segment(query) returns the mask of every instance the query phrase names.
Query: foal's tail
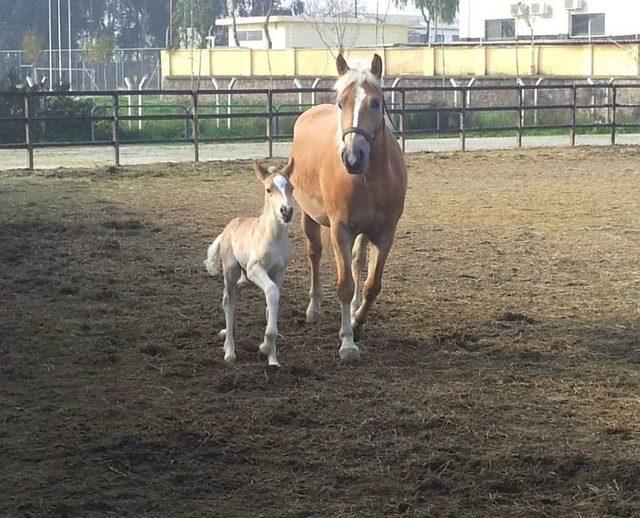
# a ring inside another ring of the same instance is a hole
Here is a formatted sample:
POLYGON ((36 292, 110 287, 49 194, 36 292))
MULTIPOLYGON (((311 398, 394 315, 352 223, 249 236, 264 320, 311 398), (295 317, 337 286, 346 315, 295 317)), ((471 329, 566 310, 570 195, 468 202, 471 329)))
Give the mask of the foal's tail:
POLYGON ((222 238, 222 234, 220 234, 213 242, 208 248, 207 254, 207 258, 204 262, 204 266, 211 276, 215 276, 219 273, 221 264, 220 251, 220 245, 222 238))

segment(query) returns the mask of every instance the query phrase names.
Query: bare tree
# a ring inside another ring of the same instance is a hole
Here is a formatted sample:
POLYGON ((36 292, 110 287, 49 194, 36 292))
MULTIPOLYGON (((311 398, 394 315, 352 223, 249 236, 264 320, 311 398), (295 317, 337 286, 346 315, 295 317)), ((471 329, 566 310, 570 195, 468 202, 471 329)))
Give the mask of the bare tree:
POLYGON ((269 31, 269 21, 273 11, 274 7, 274 0, 269 0, 268 5, 268 9, 265 18, 263 30, 264 28, 265 38, 267 42, 267 48, 272 50, 272 42, 271 37, 269 31))
POLYGON ((341 55, 345 49, 354 45, 358 36, 358 25, 349 22, 356 20, 352 15, 355 8, 354 0, 309 0, 305 5, 305 12, 304 17, 312 26, 320 38, 325 47, 331 50, 336 48, 341 55))
POLYGON ((240 47, 238 36, 236 17, 236 12, 238 7, 237 4, 237 0, 228 0, 228 10, 230 15, 232 19, 232 33, 233 37, 236 47, 240 47))

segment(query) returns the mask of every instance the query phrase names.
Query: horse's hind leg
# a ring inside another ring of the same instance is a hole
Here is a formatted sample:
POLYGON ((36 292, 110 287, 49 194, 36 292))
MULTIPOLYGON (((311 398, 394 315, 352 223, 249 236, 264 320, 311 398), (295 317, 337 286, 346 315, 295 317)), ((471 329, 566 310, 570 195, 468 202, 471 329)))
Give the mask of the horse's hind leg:
MULTIPOLYGON (((367 238, 364 234, 359 234, 354 243, 352 255, 352 275, 355 283, 354 292, 350 307, 352 321, 356 311, 359 308, 362 301, 362 295, 363 277, 362 273, 367 254, 367 247, 369 242, 367 238)), ((360 338, 355 336, 356 341, 360 338)))
POLYGON ((236 361, 234 336, 236 325, 236 295, 237 283, 241 273, 241 267, 236 264, 230 267, 225 267, 224 272, 224 291, 222 303, 222 307, 225 315, 225 329, 220 331, 220 336, 225 338, 224 347, 225 354, 224 359, 227 363, 232 363, 236 361))
POLYGON ((311 283, 309 295, 310 301, 306 313, 308 323, 317 323, 321 320, 322 286, 320 280, 320 263, 322 252, 322 241, 320 225, 305 213, 303 211, 302 218, 302 228, 307 240, 307 250, 311 271, 311 283))
POLYGON ((361 333, 368 314, 375 299, 380 292, 382 283, 382 276, 386 260, 392 245, 395 229, 383 235, 371 243, 371 248, 367 278, 365 282, 363 293, 363 302, 354 314, 352 321, 355 336, 359 336, 361 333))

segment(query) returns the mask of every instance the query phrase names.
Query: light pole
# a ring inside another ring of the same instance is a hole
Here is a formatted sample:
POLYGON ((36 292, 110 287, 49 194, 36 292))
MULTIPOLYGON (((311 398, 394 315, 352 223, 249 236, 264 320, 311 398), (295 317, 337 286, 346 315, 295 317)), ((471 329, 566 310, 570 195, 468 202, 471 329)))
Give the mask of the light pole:
POLYGON ((50 92, 53 88, 53 80, 52 76, 53 72, 53 54, 52 25, 52 11, 51 0, 47 0, 48 4, 48 11, 49 45, 49 86, 50 92))
POLYGON ((67 11, 68 23, 68 63, 69 83, 69 87, 71 91, 73 89, 72 84, 72 45, 71 22, 71 0, 67 0, 67 7, 68 13, 67 11))
POLYGON ((61 0, 57 0, 57 11, 58 19, 57 17, 58 27, 58 54, 59 84, 62 85, 62 78, 63 80, 62 73, 63 69, 62 62, 62 44, 61 21, 61 0))

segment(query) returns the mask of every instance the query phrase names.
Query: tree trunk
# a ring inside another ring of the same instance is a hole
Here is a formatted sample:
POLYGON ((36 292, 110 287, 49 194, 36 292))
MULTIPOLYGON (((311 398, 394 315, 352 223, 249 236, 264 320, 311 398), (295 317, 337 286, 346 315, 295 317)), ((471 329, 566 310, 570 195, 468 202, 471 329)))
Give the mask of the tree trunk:
POLYGON ((238 38, 237 32, 236 15, 235 11, 236 7, 236 0, 232 0, 231 3, 231 7, 232 27, 233 37, 236 47, 240 47, 240 44, 238 38))
POLYGON ((420 6, 420 10, 423 18, 425 22, 427 30, 426 35, 426 43, 430 45, 431 43, 430 39, 431 27, 431 14, 428 18, 424 7, 425 6, 420 6))
POLYGON ((274 0, 269 0, 269 7, 265 17, 264 26, 264 31, 268 49, 272 49, 272 42, 269 31, 269 20, 273 10, 274 4, 274 0))

